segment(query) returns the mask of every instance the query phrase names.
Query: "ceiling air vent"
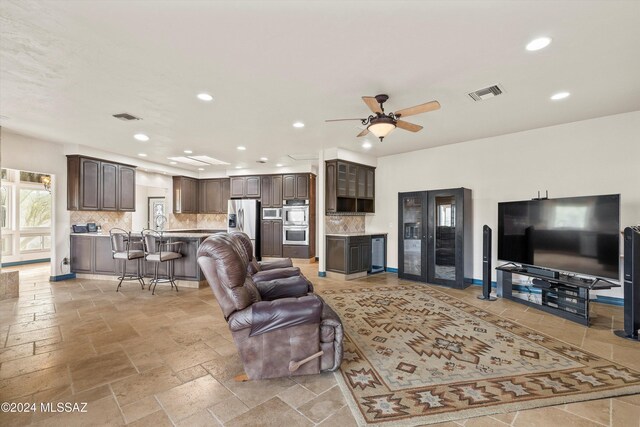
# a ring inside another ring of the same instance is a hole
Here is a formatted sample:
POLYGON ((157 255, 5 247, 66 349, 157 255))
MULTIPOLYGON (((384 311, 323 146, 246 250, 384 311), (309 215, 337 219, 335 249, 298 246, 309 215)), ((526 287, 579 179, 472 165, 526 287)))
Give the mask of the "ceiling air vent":
POLYGON ((497 96, 503 93, 504 91, 502 87, 498 85, 494 85, 489 87, 477 90, 468 94, 473 100, 478 101, 486 100, 497 96))
POLYGON ((141 118, 134 116, 128 113, 118 113, 120 114, 115 114, 112 116, 120 120, 127 121, 141 120, 141 118))

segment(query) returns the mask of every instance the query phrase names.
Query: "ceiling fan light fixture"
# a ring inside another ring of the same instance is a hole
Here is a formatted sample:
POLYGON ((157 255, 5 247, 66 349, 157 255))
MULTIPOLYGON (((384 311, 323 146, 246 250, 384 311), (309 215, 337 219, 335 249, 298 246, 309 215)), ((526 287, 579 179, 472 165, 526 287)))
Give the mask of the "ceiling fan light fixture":
POLYGON ((396 121, 391 118, 387 117, 381 117, 372 120, 371 124, 366 128, 382 141, 385 137, 389 135, 396 127, 396 121))

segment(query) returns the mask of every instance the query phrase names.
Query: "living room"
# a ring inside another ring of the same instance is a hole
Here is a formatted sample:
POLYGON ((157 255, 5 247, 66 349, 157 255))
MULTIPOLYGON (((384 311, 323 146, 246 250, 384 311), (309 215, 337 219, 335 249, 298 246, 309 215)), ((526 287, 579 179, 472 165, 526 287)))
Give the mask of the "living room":
POLYGON ((416 425, 444 423, 451 425, 636 425, 640 416, 640 369, 638 336, 626 339, 632 302, 626 287, 626 229, 640 224, 640 117, 638 1, 559 2, 315 2, 3 1, 0 6, 0 132, 3 197, 0 383, 1 425, 416 425), (605 257, 586 255, 601 248, 587 243, 576 254, 601 270, 554 262, 526 261, 505 252, 504 203, 578 203, 577 198, 618 197, 606 214, 616 242, 605 257), (256 320, 261 307, 279 307, 291 298, 301 299, 307 313, 322 308, 317 321, 273 327, 244 336, 239 314, 248 308, 256 320), (225 286, 247 287, 221 275, 247 264, 246 280, 255 283, 262 301, 227 312, 225 286), (49 213, 37 226, 26 224, 19 188, 39 189, 47 197, 49 213), (225 237, 241 227, 247 205, 258 211, 246 254, 225 237), (437 228, 430 228, 429 209, 437 191, 463 191, 469 196, 435 211, 437 228), (443 229, 460 231, 453 252, 439 262, 433 237, 443 229), (402 220, 403 197, 424 201, 424 218, 402 220), (544 302, 543 296, 584 278, 582 292, 544 302), (169 245, 163 254, 145 253, 144 233, 169 245), (353 167, 355 197, 339 187, 343 165, 347 181, 353 167), (483 225, 493 230, 487 277, 483 225), (113 206, 105 195, 108 170, 115 170, 113 206), (455 267, 454 279, 433 276, 440 263, 455 267), (409 263, 408 240, 418 240, 418 267, 409 263), (560 271, 555 277, 525 270, 528 265, 560 271), (101 171, 93 192, 85 165, 101 171), (254 355, 257 337, 278 336, 254 355), (21 243, 23 237, 41 236, 37 250, 21 243), (211 266, 224 253, 236 261, 211 266), (517 263, 511 296, 511 266, 517 263), (126 243, 138 240, 140 254, 126 243))

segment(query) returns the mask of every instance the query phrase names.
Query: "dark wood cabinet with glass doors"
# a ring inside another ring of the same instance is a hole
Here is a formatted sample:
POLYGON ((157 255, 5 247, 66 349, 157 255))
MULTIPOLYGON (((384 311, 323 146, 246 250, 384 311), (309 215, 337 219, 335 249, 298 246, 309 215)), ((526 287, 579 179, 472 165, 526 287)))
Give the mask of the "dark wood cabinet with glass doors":
POLYGON ((400 278, 438 284, 463 289, 471 284, 473 274, 472 213, 471 190, 464 188, 453 189, 399 193, 398 208, 399 241, 398 248, 398 273, 400 278))

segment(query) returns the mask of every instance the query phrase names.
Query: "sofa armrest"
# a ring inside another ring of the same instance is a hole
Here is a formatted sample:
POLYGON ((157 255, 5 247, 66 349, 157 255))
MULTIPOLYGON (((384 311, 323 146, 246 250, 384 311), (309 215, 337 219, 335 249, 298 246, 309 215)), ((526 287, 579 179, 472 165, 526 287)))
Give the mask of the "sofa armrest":
POLYGON ((268 281, 272 280, 298 276, 302 275, 298 267, 289 267, 287 268, 280 268, 268 270, 262 270, 257 272, 252 275, 252 279, 256 282, 268 281))
POLYGON ((249 336, 254 336, 277 330, 305 324, 319 324, 321 320, 322 309, 323 305, 322 301, 314 295, 309 295, 299 298, 286 298, 273 301, 264 301, 258 302, 243 310, 237 311, 230 316, 228 322, 232 332, 248 328, 252 329, 249 336))
POLYGON ((262 300, 269 301, 290 297, 301 297, 313 291, 313 287, 307 278, 303 276, 296 276, 292 277, 276 279, 274 280, 258 282, 254 282, 260 294, 262 300))
POLYGON ((293 267, 291 258, 284 258, 282 259, 267 261, 260 262, 260 271, 270 270, 278 268, 284 268, 293 267))

